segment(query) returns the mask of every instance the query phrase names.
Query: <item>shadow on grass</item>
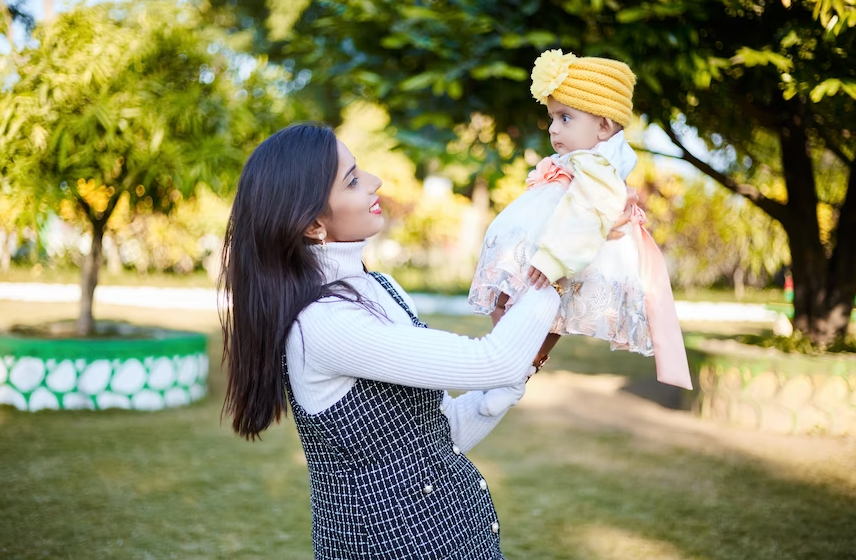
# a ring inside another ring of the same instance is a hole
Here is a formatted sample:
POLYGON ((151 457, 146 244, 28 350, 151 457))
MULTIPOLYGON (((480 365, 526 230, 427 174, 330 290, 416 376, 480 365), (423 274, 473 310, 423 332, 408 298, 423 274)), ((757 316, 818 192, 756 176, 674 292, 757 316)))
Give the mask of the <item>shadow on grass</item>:
POLYGON ((708 454, 671 445, 666 427, 660 443, 626 433, 582 429, 557 420, 549 411, 527 411, 505 421, 493 434, 489 444, 477 448, 476 461, 500 481, 491 485, 503 523, 504 552, 510 558, 618 560, 648 558, 661 560, 682 559, 731 560, 839 560, 856 558, 856 501, 852 487, 846 490, 822 479, 811 483, 783 477, 763 463, 736 453, 723 453, 715 441, 703 442, 716 451, 708 454))

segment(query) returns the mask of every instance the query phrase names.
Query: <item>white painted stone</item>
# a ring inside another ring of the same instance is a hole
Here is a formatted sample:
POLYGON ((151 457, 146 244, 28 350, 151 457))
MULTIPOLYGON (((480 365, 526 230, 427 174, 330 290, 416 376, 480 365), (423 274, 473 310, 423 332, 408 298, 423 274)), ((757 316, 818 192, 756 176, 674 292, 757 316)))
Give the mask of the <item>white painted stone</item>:
POLYGON ((199 354, 199 378, 203 380, 207 379, 209 372, 209 359, 207 354, 199 354))
POLYGON ((0 360, 0 384, 4 384, 7 381, 8 377, 8 370, 6 364, 3 362, 6 360, 0 360))
POLYGON ((56 392, 66 393, 74 389, 77 379, 77 373, 73 363, 69 360, 64 360, 48 374, 46 381, 47 387, 56 392))
POLYGON ((164 400, 159 393, 149 390, 143 390, 136 394, 132 398, 133 408, 141 410, 158 410, 164 408, 164 400))
POLYGON ((773 324, 772 330, 774 335, 788 337, 793 335, 793 325, 787 316, 779 312, 773 324))
POLYGON ((132 358, 121 364, 113 375, 110 386, 113 391, 123 394, 131 395, 140 391, 144 386, 146 375, 146 371, 142 364, 139 360, 132 358))
POLYGON ((155 360, 150 370, 149 377, 148 386, 153 389, 158 390, 163 390, 172 386, 175 381, 175 370, 171 359, 164 357, 160 357, 155 360))
POLYGON ((167 406, 172 407, 182 406, 190 403, 190 398, 187 392, 183 389, 176 387, 166 392, 165 399, 167 406))
POLYGON ((23 393, 27 393, 32 391, 41 384, 45 376, 45 368, 44 364, 40 359, 29 357, 24 357, 17 360, 10 373, 9 379, 16 388, 23 393))
POLYGON ((190 395, 191 401, 196 401, 202 398, 206 395, 207 391, 205 385, 195 384, 190 387, 190 395))
POLYGON ((53 393, 44 387, 38 387, 31 395, 29 399, 29 410, 34 411, 45 409, 53 409, 55 410, 59 408, 59 401, 53 393))
POLYGON ((178 380, 181 385, 188 386, 194 383, 197 377, 199 368, 198 359, 197 355, 190 355, 179 359, 178 364, 178 380))
POLYGON ((78 381, 78 387, 81 392, 92 395, 100 393, 106 389, 112 373, 112 365, 108 360, 100 359, 89 364, 82 373, 78 381))
POLYGON ((2 385, 0 388, 0 404, 9 404, 21 410, 27 410, 27 402, 23 395, 16 391, 15 389, 8 385, 2 385))
POLYGON ((116 408, 122 408, 127 409, 131 408, 131 401, 127 396, 115 394, 116 393, 103 392, 105 393, 98 394, 96 398, 98 407, 99 409, 116 408))
POLYGON ((78 358, 80 359, 75 360, 75 367, 78 372, 82 371, 86 366, 87 364, 86 360, 83 358, 78 358))
POLYGON ((94 404, 90 397, 82 393, 76 392, 64 394, 62 403, 64 409, 74 410, 77 409, 94 409, 94 404))

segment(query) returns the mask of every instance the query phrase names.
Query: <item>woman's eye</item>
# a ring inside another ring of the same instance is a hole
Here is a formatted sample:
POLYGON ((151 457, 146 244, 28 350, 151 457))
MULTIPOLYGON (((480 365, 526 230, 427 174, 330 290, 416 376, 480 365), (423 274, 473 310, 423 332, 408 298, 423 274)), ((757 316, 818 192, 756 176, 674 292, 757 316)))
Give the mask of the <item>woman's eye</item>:
POLYGON ((353 187, 357 185, 358 183, 358 177, 355 175, 349 184, 349 187, 353 187))

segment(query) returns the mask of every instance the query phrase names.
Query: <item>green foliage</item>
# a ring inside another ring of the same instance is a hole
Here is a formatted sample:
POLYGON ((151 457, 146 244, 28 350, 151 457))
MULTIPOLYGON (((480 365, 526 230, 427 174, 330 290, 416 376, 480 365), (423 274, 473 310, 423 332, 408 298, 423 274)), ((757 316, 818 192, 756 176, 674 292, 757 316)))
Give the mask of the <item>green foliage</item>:
POLYGON ((710 181, 701 179, 689 180, 679 175, 663 174, 647 157, 640 160, 643 205, 647 210, 648 226, 655 240, 670 261, 677 285, 683 288, 711 286, 725 277, 740 290, 743 283, 763 287, 769 284, 773 276, 790 263, 787 236, 781 225, 745 199, 710 181))
POLYGON ((170 211, 178 201, 192 193, 200 181, 220 191, 233 184, 248 148, 258 142, 272 123, 263 121, 266 107, 244 101, 226 57, 208 48, 217 38, 198 26, 198 16, 189 8, 155 2, 132 5, 96 5, 62 14, 54 23, 35 29, 39 46, 25 53, 25 62, 17 69, 20 79, 0 99, 0 169, 14 189, 29 190, 55 208, 65 199, 81 209, 90 221, 107 219, 122 196, 139 212, 170 211))
POLYGON ((774 348, 787 353, 797 353, 811 355, 819 355, 827 353, 856 353, 856 341, 853 337, 836 340, 833 344, 826 346, 818 346, 808 337, 799 331, 795 331, 793 335, 788 336, 757 334, 750 334, 740 335, 736 337, 739 342, 764 348, 774 348))

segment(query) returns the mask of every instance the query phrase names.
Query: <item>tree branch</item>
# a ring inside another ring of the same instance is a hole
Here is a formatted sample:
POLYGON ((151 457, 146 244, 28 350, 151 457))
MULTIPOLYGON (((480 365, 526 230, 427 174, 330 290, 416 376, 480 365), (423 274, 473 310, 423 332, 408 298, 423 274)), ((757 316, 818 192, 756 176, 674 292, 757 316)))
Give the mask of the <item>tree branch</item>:
POLYGON ((682 156, 678 155, 668 154, 651 150, 647 148, 642 147, 635 144, 630 144, 634 151, 646 153, 656 156, 668 157, 674 159, 685 160, 682 156))
POLYGON ((824 127, 817 127, 815 130, 818 135, 824 142, 826 148, 844 162, 848 166, 852 169, 856 160, 847 157, 841 149, 839 145, 832 141, 831 137, 826 132, 824 127))
POLYGON ((769 215, 780 222, 787 221, 785 205, 765 196, 755 187, 751 185, 738 183, 730 177, 716 170, 690 153, 682 143, 670 125, 666 123, 663 129, 674 144, 682 150, 683 154, 681 158, 691 164, 703 173, 719 182, 725 187, 735 193, 744 196, 769 215))
POLYGON ((92 219, 91 208, 89 204, 88 204, 83 197, 76 193, 73 193, 76 199, 81 208, 86 214, 89 219, 92 219))

